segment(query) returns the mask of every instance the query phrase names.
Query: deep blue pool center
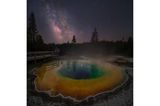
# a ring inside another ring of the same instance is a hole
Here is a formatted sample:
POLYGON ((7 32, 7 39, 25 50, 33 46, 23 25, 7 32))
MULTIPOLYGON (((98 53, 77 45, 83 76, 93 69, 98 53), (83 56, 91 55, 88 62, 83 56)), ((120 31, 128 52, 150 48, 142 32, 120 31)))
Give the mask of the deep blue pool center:
MULTIPOLYGON (((97 65, 98 64, 90 63, 75 61, 70 61, 72 62, 68 62, 64 64, 63 65, 61 69, 60 67, 60 70, 58 72, 59 74, 65 77, 68 77, 74 79, 92 79, 100 77, 104 75, 105 73, 106 75, 106 70, 104 73, 104 69, 97 65)), ((109 75, 109 72, 108 73, 109 75)))

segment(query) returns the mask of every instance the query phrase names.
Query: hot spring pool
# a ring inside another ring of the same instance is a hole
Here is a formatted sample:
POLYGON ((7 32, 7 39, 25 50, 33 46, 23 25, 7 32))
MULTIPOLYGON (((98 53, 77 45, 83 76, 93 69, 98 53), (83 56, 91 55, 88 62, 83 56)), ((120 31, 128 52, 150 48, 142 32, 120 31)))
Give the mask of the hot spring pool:
POLYGON ((68 77, 74 79, 80 80, 81 79, 93 79, 103 76, 105 74, 106 74, 103 70, 103 69, 99 67, 95 64, 91 63, 85 63, 81 61, 78 62, 74 61, 69 63, 68 63, 64 65, 63 66, 58 72, 61 76, 68 77))
POLYGON ((63 95, 65 97, 69 97, 73 99, 78 101, 83 100, 91 96, 94 96, 101 93, 111 91, 123 83, 126 78, 121 68, 108 63, 104 63, 96 61, 82 60, 64 60, 62 61, 55 61, 48 63, 45 64, 38 68, 36 72, 35 86, 37 91, 40 92, 45 92, 49 94, 51 96, 63 95))

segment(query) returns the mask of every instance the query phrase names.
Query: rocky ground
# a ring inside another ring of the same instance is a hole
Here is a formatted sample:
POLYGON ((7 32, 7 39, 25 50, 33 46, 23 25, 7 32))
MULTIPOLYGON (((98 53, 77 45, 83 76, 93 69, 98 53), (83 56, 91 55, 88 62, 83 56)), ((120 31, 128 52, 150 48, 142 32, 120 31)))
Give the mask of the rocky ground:
MULTIPOLYGON (((129 77, 127 81, 119 88, 114 91, 115 92, 105 93, 101 94, 94 97, 92 97, 87 100, 80 102, 74 102, 73 100, 65 98, 60 97, 62 96, 53 97, 49 97, 47 94, 43 93, 39 93, 35 91, 34 80, 36 76, 33 74, 37 67, 44 63, 44 60, 43 62, 39 62, 35 64, 33 63, 28 63, 27 68, 27 106, 133 106, 133 59, 131 58, 120 56, 113 56, 111 57, 103 58, 103 61, 109 62, 120 66, 124 69, 128 76, 129 77)), ((99 58, 98 56, 97 58, 99 58)))

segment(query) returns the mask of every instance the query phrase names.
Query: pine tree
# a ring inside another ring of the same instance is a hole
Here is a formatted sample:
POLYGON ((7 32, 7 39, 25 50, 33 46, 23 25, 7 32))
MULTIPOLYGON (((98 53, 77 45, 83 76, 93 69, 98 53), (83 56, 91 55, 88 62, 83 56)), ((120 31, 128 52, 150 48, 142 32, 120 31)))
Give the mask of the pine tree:
POLYGON ((27 33, 28 31, 27 37, 28 39, 27 40, 31 43, 35 43, 36 39, 36 35, 38 31, 37 32, 37 28, 34 14, 32 12, 29 18, 28 29, 27 33))
POLYGON ((76 43, 76 38, 74 34, 73 36, 72 43, 76 43))
POLYGON ((27 49, 30 50, 36 50, 40 48, 42 47, 39 47, 44 45, 43 40, 40 34, 39 34, 37 29, 35 17, 33 13, 32 12, 29 18, 29 20, 27 26, 27 49))
POLYGON ((91 42, 93 43, 98 42, 98 33, 96 28, 95 27, 93 34, 92 32, 91 42))

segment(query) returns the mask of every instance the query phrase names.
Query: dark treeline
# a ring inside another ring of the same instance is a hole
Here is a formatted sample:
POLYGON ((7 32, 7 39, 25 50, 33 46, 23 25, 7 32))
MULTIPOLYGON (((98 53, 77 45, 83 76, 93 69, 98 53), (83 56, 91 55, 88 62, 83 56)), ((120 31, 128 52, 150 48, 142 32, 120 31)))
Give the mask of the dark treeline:
POLYGON ((42 37, 37 29, 35 17, 33 13, 32 13, 29 18, 27 25, 27 52, 32 51, 44 51, 53 50, 55 46, 53 45, 55 44, 45 44, 43 41, 42 37))
POLYGON ((133 56, 133 40, 130 36, 128 40, 129 41, 114 41, 116 42, 110 41, 102 41, 95 43, 72 43, 56 44, 58 45, 52 44, 38 44, 37 42, 37 44, 33 46, 33 45, 28 46, 28 51, 54 51, 58 49, 59 53, 59 55, 93 55, 97 54, 101 55, 112 54, 118 54, 130 56, 133 56))
POLYGON ((85 43, 76 43, 76 37, 77 36, 73 35, 73 39, 72 39, 71 43, 57 44, 46 44, 44 43, 42 38, 37 29, 35 18, 33 13, 32 13, 29 18, 27 25, 27 52, 34 51, 57 51, 58 49, 59 55, 96 55, 106 55, 110 54, 112 55, 116 54, 121 55, 133 56, 133 37, 129 37, 127 41, 122 40, 124 39, 117 41, 98 41, 98 33, 96 29, 95 27, 95 29, 93 33, 92 32, 91 42, 85 43))
POLYGON ((94 43, 82 43, 78 44, 72 43, 67 43, 63 44, 55 45, 60 51, 60 55, 88 55, 92 56, 90 55, 114 55, 114 54, 130 56, 132 57, 133 55, 133 40, 131 36, 130 38, 129 36, 128 41, 114 41, 116 42, 110 41, 101 41, 94 43))

